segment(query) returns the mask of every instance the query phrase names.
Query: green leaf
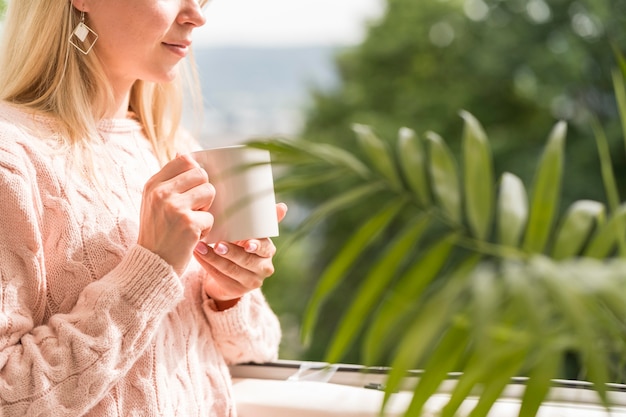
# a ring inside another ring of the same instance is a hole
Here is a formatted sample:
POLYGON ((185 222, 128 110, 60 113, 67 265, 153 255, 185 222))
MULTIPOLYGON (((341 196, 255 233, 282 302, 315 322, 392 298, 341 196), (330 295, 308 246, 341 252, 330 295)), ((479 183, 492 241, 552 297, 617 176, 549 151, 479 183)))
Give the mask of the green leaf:
POLYGON ((611 41, 611 46, 614 52, 614 54, 618 63, 619 70, 621 70, 621 72, 625 77, 626 75, 626 59, 619 46, 613 41, 612 43, 611 41))
POLYGON ((461 115, 465 121, 463 143, 464 169, 463 173, 465 198, 465 207, 469 226, 473 233, 478 239, 485 240, 490 232, 494 202, 494 196, 493 187, 494 183, 493 164, 491 150, 485 133, 479 122, 470 113, 463 111, 461 115))
POLYGON ((504 388, 521 368, 528 348, 527 344, 518 339, 512 339, 505 342, 491 342, 489 350, 475 350, 452 392, 448 402, 441 411, 441 417, 453 417, 463 402, 480 382, 483 387, 483 391, 479 397, 479 401, 469 415, 473 417, 486 416, 492 406, 501 394, 504 388))
POLYGON ((443 211, 451 221, 458 225, 462 223, 461 216, 461 192, 459 182, 458 171, 455 159, 442 138, 438 135, 432 132, 427 132, 426 137, 429 141, 430 171, 433 190, 436 199, 443 211))
POLYGON ((614 70, 612 73, 614 91, 618 106, 619 114, 622 126, 623 137, 626 144, 626 87, 624 81, 624 75, 623 71, 614 70))
POLYGON ((249 141, 246 145, 269 150, 272 156, 272 164, 277 165, 298 166, 304 164, 326 165, 345 168, 362 178, 367 179, 372 178, 372 170, 349 151, 333 145, 321 143, 315 143, 304 140, 292 139, 277 139, 271 142, 249 141))
POLYGON ((323 302, 336 287, 349 269, 362 253, 366 247, 380 235, 401 210, 405 206, 394 201, 383 208, 380 212, 376 213, 357 230, 323 273, 314 291, 304 314, 302 329, 302 337, 305 344, 308 344, 314 327, 316 323, 321 306, 323 302))
POLYGON ((301 175, 295 175, 291 173, 276 178, 274 182, 274 186, 276 193, 285 193, 323 185, 333 182, 345 177, 347 175, 347 171, 343 169, 327 169, 325 172, 317 173, 314 176, 309 173, 301 175))
POLYGON ((600 160, 602 177, 610 211, 612 212, 616 210, 621 200, 616 182, 611 160, 610 151, 607 139, 604 132, 597 119, 593 118, 592 123, 600 160))
POLYGON ((398 154, 400 166, 410 188, 414 193, 418 202, 421 206, 426 206, 430 204, 431 200, 429 191, 426 167, 426 157, 423 143, 413 130, 407 128, 403 128, 399 130, 398 141, 398 154))
POLYGON ((372 267, 370 273, 365 277, 348 310, 341 320, 327 354, 327 362, 334 363, 339 361, 359 332, 365 320, 376 304, 382 297, 383 293, 396 275, 397 270, 410 252, 410 248, 414 246, 429 225, 431 219, 427 216, 419 216, 412 225, 408 225, 405 230, 389 243, 385 251, 372 267))
POLYGON ((497 348, 488 353, 491 356, 495 356, 495 360, 490 360, 491 364, 483 363, 478 366, 483 378, 482 382, 483 388, 477 404, 471 412, 468 417, 486 417, 495 403, 500 397, 502 393, 513 377, 517 375, 523 364, 528 351, 527 346, 523 344, 511 344, 504 347, 502 353, 499 353, 497 348))
POLYGON ((388 337, 399 325, 403 327, 406 315, 410 313, 425 289, 436 277, 447 261, 451 251, 458 239, 458 235, 452 234, 444 237, 436 242, 417 259, 403 276, 394 285, 392 294, 384 302, 380 309, 372 320, 364 342, 364 356, 367 363, 376 363, 383 352, 395 338, 388 337))
POLYGON ((552 379, 556 377, 561 363, 561 357, 562 351, 551 347, 539 350, 538 360, 533 364, 527 380, 525 389, 518 417, 535 417, 542 403, 547 396, 552 385, 552 379))
POLYGON ((450 373, 457 370, 457 366, 466 350, 470 335, 467 320, 459 317, 457 317, 451 326, 444 335, 426 364, 418 383, 415 388, 413 394, 410 404, 405 413, 406 416, 420 416, 424 406, 430 397, 439 389, 442 382, 448 377, 450 373))
POLYGON ((565 214, 563 221, 556 235, 555 243, 553 249, 553 258, 558 260, 578 255, 594 230, 596 225, 604 223, 605 217, 605 206, 599 202, 588 200, 581 200, 573 203, 565 214))
POLYGON ((498 201, 497 220, 498 239, 501 244, 511 246, 518 247, 522 235, 528 220, 528 201, 527 194, 521 179, 513 174, 505 172, 501 178, 498 201))
POLYGON ((392 187, 397 190, 402 190, 402 185, 398 171, 391 152, 387 144, 377 137, 370 127, 362 124, 354 124, 353 129, 359 140, 360 145, 367 155, 371 163, 380 174, 389 181, 392 187))
POLYGON ((615 247, 617 243, 623 236, 624 225, 626 224, 626 203, 620 206, 613 212, 608 221, 603 224, 598 228, 588 244, 584 252, 584 256, 600 259, 607 257, 615 247))
POLYGON ((477 349, 484 348, 483 343, 490 343, 490 334, 492 327, 496 326, 496 322, 501 319, 498 309, 503 298, 500 284, 497 277, 495 267, 491 264, 485 263, 477 266, 467 278, 471 293, 471 313, 470 318, 473 325, 473 335, 476 340, 477 349))
POLYGON ((441 279, 446 279, 446 285, 425 300, 423 305, 399 342, 386 383, 384 406, 391 396, 399 387, 408 370, 413 368, 424 356, 427 350, 441 333, 450 321, 457 313, 462 304, 459 299, 465 288, 465 277, 473 270, 481 256, 473 255, 460 262, 451 272, 449 276, 441 279))
POLYGON ((311 230, 317 224, 338 212, 352 207, 356 205, 366 203, 368 198, 380 192, 386 188, 383 182, 373 182, 369 183, 365 183, 361 186, 357 187, 342 194, 331 198, 312 212, 307 217, 299 226, 297 232, 289 239, 294 240, 311 230))
POLYGON ((510 380, 522 368, 529 345, 529 334, 514 324, 519 314, 518 306, 506 299, 502 286, 501 271, 491 264, 481 264, 467 278, 471 287, 470 304, 466 307, 472 340, 472 353, 457 384, 452 392, 449 402, 442 410, 442 416, 452 416, 477 383, 484 388, 477 404, 470 414, 473 417, 485 416, 510 380))
MULTIPOLYGON (((618 320, 623 319, 626 315, 626 305, 623 288, 626 288, 626 274, 623 273, 626 269, 626 264, 622 258, 615 258, 608 261, 602 260, 595 260, 587 259, 588 269, 594 278, 591 282, 595 291, 591 296, 599 302, 602 306, 606 306, 611 312, 612 316, 618 320)), ((619 333, 622 343, 626 342, 624 339, 623 324, 615 327, 619 333)), ((622 345, 624 353, 622 357, 626 358, 626 345, 622 345)))
MULTIPOLYGON (((611 214, 617 210, 621 200, 616 182, 611 160, 610 151, 604 131, 595 118, 592 118, 592 127, 594 131, 598 150, 600 158, 602 176, 609 207, 611 214)), ((620 108, 620 115, 626 139, 626 91, 624 91, 623 79, 620 76, 620 83, 616 85, 615 89, 621 91, 619 100, 620 108)), ((626 233, 623 232, 626 230, 624 223, 613 225, 618 228, 617 233, 617 241, 619 252, 622 257, 626 257, 626 233)), ((621 59, 622 65, 624 60, 622 55, 621 59)))
POLYGON ((564 144, 567 126, 564 122, 559 122, 554 127, 549 137, 548 142, 544 151, 535 177, 531 201, 531 207, 529 219, 522 249, 530 253, 541 253, 544 249, 551 232, 558 204, 563 171, 563 163, 564 144))
POLYGON ((605 404, 607 400, 606 385, 608 381, 607 366, 604 349, 600 349, 593 321, 597 314, 590 314, 588 290, 580 284, 589 278, 583 268, 565 268, 544 258, 533 259, 533 265, 536 271, 537 277, 546 287, 556 307, 563 317, 563 325, 570 329, 575 339, 575 350, 580 354, 580 358, 589 380, 594 383, 594 388, 605 404))

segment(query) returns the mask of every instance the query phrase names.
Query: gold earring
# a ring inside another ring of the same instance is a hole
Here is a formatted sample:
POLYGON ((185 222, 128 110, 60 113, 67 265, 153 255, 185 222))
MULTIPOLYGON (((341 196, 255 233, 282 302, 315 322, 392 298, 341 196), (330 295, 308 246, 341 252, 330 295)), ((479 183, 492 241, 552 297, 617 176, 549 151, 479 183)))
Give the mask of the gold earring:
POLYGON ((85 24, 85 12, 81 10, 81 17, 80 21, 70 35, 69 39, 69 43, 72 45, 82 53, 86 55, 90 52, 98 38, 98 35, 90 28, 85 24))

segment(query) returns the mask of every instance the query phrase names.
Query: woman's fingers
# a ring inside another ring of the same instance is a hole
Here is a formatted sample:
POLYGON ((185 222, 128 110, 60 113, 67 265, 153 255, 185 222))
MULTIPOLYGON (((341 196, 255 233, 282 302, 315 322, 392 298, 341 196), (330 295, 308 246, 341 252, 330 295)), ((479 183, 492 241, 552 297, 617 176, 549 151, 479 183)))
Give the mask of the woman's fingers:
POLYGON ((278 222, 282 221, 286 215, 288 210, 288 206, 284 203, 281 202, 276 204, 276 207, 278 222))
POLYGON ((173 266, 176 271, 180 273, 184 270, 191 257, 191 253, 203 232, 210 230, 213 224, 213 217, 208 211, 214 197, 215 191, 213 187, 209 182, 206 172, 194 161, 186 155, 181 155, 168 163, 146 183, 144 190, 141 209, 138 243, 157 254, 173 266))
MULTIPOLYGON (((247 252, 246 248, 234 243, 219 242, 212 248, 208 247, 195 251, 195 256, 208 273, 209 277, 205 283, 205 289, 209 296, 218 300, 227 300, 241 297, 246 293, 262 286, 264 280, 274 273, 272 258, 276 250, 270 239, 260 239, 256 253, 247 252)), ((205 245, 200 242, 198 246, 205 245)))
MULTIPOLYGON (((201 241, 195 247, 194 255, 207 272, 208 276, 204 284, 205 290, 209 296, 216 300, 233 300, 241 297, 246 293, 262 286, 264 280, 274 274, 273 256, 276 252, 276 248, 272 240, 268 238, 251 239, 235 242, 217 242, 212 248, 201 241)), ((279 222, 283 220, 288 210, 287 205, 279 202, 276 206, 277 217, 279 222)))

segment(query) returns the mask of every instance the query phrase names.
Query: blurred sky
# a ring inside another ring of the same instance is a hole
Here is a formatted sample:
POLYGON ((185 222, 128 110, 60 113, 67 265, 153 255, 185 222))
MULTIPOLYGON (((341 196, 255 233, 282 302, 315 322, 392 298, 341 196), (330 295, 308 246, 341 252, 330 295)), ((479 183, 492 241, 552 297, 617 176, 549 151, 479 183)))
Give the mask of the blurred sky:
POLYGON ((197 45, 208 46, 291 46, 314 45, 341 45, 358 43, 363 39, 365 22, 378 17, 382 14, 385 0, 211 0, 205 11, 207 20, 206 25, 194 31, 194 41, 197 45))

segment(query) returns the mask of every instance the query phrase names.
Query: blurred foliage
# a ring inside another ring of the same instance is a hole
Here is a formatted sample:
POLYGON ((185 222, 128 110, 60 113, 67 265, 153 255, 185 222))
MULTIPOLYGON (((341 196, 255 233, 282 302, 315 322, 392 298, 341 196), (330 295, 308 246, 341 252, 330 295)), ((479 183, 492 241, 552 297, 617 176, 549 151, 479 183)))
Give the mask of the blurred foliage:
MULTIPOLYGON (((300 136, 309 142, 339 145, 363 157, 351 127, 356 123, 370 127, 388 145, 397 139, 398 127, 406 126, 420 135, 432 130, 445 139, 453 156, 460 156, 463 124, 458 111, 468 110, 488 128, 496 176, 505 171, 513 172, 525 183, 532 179, 537 157, 550 128, 558 119, 568 122, 568 142, 564 175, 567 179, 560 194, 559 210, 578 199, 605 200, 600 166, 590 121, 597 120, 604 128, 616 178, 625 178, 626 168, 623 150, 620 146, 620 124, 614 98, 611 71, 616 66, 615 51, 626 48, 626 0, 388 0, 386 13, 380 20, 370 22, 366 39, 362 44, 339 52, 336 61, 340 84, 336 89, 312 91, 313 104, 308 111, 306 125, 300 136)), ((300 259, 286 252, 280 264, 306 260, 306 267, 288 279, 299 288, 289 293, 299 304, 344 243, 360 226, 365 215, 382 209, 387 201, 372 197, 359 206, 325 219, 314 231, 300 259)), ((314 334, 301 358, 315 360, 323 359, 337 323, 354 291, 368 274, 371 265, 365 262, 352 268, 324 303, 314 334)), ((323 175, 323 187, 304 186, 283 199, 293 199, 290 208, 305 212, 320 205, 331 195, 350 194, 356 187, 354 177, 320 173, 302 165, 290 173, 294 180, 323 175)), ((378 243, 365 249, 364 259, 375 256, 386 249, 385 239, 398 230, 385 229, 378 243)), ((357 347, 344 355, 346 362, 363 363, 364 359, 357 347)), ((295 317, 302 318, 302 309, 292 310, 295 317)), ((406 227, 404 221, 397 221, 396 228, 406 227)), ((626 184, 618 181, 616 187, 621 191, 626 184)), ((284 282, 282 272, 276 280, 284 282)))
MULTIPOLYGON (((531 189, 511 171, 495 177, 493 153, 485 130, 471 113, 461 112, 464 121, 460 157, 454 156, 444 138, 431 131, 421 137, 409 128, 401 128, 392 142, 384 142, 366 125, 354 125, 360 156, 345 147, 302 140, 277 139, 250 144, 272 150, 275 165, 305 169, 307 177, 280 176, 275 184, 280 191, 305 187, 324 190, 327 177, 350 179, 354 186, 348 192, 328 193, 297 228, 303 236, 325 219, 367 205, 372 200, 385 202, 376 209, 361 213, 359 226, 346 238, 319 278, 303 320, 303 335, 309 339, 321 321, 322 306, 356 268, 367 271, 343 303, 348 308, 334 319, 338 324, 323 358, 330 363, 340 362, 352 346, 362 352, 364 365, 391 364, 386 385, 386 399, 399 388, 408 369, 423 370, 406 416, 419 416, 430 395, 455 372, 457 381, 440 415, 452 417, 469 394, 480 397, 470 416, 486 416, 512 377, 526 376, 520 416, 534 416, 546 397, 554 378, 562 378, 567 358, 574 355, 580 365, 573 377, 589 380, 604 405, 610 405, 609 382, 623 381, 626 361, 626 277, 625 204, 621 204, 609 153, 602 151, 599 157, 603 180, 597 185, 611 196, 608 204, 586 199, 574 201, 561 216, 558 209, 564 177, 566 122, 558 122, 550 133, 544 149, 536 161, 531 189)), ((622 74, 615 72, 616 89, 622 105, 626 96, 622 74)), ((606 148, 601 126, 595 125, 598 148, 606 148)), ((619 106, 626 121, 626 107, 619 106)))
MULTIPOLYGON (((464 0, 389 0, 387 12, 380 22, 372 25, 364 44, 338 55, 337 63, 342 83, 338 90, 314 92, 315 103, 310 112, 303 135, 311 140, 338 143, 350 140, 350 125, 355 122, 374 126, 382 137, 392 138, 398 126, 406 126, 420 132, 432 130, 451 140, 453 150, 459 142, 461 125, 456 116, 461 108, 470 111, 489 128, 499 170, 504 166, 527 177, 531 172, 525 161, 534 157, 548 126, 556 119, 565 119, 570 123, 569 148, 572 173, 590 198, 599 197, 596 189, 584 185, 595 184, 597 178, 585 174, 597 175, 597 160, 586 151, 594 146, 587 133, 586 113, 590 110, 604 119, 614 119, 616 115, 612 95, 610 71, 616 65, 611 45, 626 46, 626 1, 620 0, 464 0)), ((565 198, 578 193, 565 189, 565 198)))

